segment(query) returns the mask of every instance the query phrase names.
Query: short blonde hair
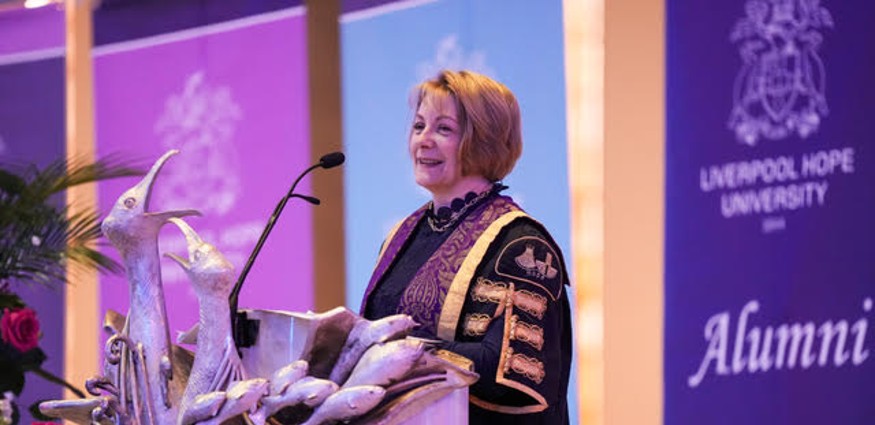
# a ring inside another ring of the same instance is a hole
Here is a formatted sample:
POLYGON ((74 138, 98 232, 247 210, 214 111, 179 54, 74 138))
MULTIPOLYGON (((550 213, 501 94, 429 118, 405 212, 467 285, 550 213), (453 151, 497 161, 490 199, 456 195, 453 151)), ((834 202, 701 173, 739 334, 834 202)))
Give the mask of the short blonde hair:
POLYGON ((411 100, 412 106, 416 112, 426 97, 440 102, 450 98, 455 102, 458 116, 458 122, 462 131, 459 152, 463 176, 472 175, 480 175, 493 182, 501 180, 511 172, 522 151, 521 118, 518 102, 512 92, 504 85, 486 76, 469 71, 456 71, 443 70, 437 76, 418 85, 414 91, 411 100))

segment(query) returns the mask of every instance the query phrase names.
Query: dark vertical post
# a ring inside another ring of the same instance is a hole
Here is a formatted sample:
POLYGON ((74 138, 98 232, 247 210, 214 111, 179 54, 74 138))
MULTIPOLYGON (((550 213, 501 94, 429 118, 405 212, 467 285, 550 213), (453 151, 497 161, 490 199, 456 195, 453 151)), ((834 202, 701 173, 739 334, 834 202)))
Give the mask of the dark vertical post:
MULTIPOLYGON (((316 163, 322 155, 332 151, 343 150, 342 135, 339 22, 341 0, 306 0, 307 16, 307 32, 311 162, 316 163)), ((314 310, 321 311, 345 304, 345 238, 343 184, 343 167, 312 174, 313 195, 324 201, 314 212, 313 228, 314 232, 313 248, 314 262, 314 310)))

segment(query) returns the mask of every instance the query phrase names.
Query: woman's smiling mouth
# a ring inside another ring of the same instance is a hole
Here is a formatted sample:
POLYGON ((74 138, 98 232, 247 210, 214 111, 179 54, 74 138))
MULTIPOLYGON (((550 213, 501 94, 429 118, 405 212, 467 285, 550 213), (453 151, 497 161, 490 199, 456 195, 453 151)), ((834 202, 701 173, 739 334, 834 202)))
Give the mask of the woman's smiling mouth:
POLYGON ((439 165, 443 163, 443 161, 435 159, 427 158, 418 158, 417 161, 418 164, 423 165, 430 166, 439 165))

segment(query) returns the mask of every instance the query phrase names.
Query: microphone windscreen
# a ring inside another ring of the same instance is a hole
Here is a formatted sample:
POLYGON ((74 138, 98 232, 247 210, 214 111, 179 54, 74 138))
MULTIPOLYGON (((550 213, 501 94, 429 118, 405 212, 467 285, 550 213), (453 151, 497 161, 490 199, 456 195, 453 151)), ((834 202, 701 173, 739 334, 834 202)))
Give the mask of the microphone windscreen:
POLYGON ((345 155, 341 152, 333 152, 320 157, 320 166, 326 169, 335 167, 341 165, 345 160, 345 155))

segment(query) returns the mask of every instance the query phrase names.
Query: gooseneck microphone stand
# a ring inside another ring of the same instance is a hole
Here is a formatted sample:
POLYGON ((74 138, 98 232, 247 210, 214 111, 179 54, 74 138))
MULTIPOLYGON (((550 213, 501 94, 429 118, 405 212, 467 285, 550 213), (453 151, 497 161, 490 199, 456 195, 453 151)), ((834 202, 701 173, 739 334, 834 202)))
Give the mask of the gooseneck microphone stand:
POLYGON ((245 280, 265 242, 290 198, 299 198, 318 206, 321 202, 318 198, 294 193, 296 186, 305 175, 318 168, 328 169, 341 165, 346 158, 342 152, 333 152, 321 157, 319 162, 311 166, 298 176, 291 187, 287 195, 280 200, 270 217, 253 251, 247 261, 229 297, 233 338, 240 355, 240 347, 248 347, 253 345, 257 336, 258 329, 257 322, 247 318, 245 313, 238 313, 238 307, 239 293, 245 280))

